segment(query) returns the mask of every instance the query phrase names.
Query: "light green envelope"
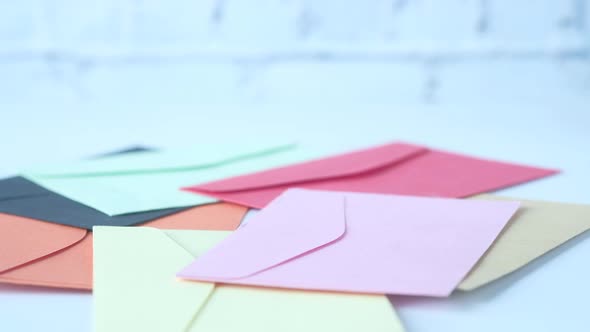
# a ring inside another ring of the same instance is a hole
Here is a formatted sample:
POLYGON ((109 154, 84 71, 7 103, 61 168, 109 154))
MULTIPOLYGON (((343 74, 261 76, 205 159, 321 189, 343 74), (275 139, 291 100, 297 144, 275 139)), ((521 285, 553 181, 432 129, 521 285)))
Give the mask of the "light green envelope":
POLYGON ((379 295, 347 294, 235 286, 196 282, 182 281, 175 278, 175 273, 224 238, 230 232, 212 231, 174 231, 143 227, 116 227, 100 226, 94 228, 94 303, 96 332, 139 331, 145 332, 154 331, 198 331, 202 332, 221 331, 263 332, 268 331, 294 332, 311 331, 337 331, 342 332, 375 331, 402 332, 403 328, 387 298, 379 295))
POLYGON ((137 153, 85 161, 67 165, 57 165, 25 172, 24 176, 44 187, 76 201, 110 215, 115 215, 161 209, 206 204, 216 201, 211 198, 191 193, 180 191, 180 187, 198 184, 286 165, 320 157, 331 150, 326 147, 310 146, 303 148, 295 144, 269 145, 247 143, 225 144, 202 144, 198 148, 175 151, 137 153))

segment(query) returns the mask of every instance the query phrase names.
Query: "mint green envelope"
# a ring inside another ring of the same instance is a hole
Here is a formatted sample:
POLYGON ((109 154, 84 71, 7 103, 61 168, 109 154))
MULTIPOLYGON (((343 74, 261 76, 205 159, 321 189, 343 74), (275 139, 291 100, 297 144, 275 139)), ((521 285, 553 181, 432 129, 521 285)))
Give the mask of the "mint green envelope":
POLYGON ((174 151, 157 152, 146 152, 78 162, 73 164, 59 165, 32 170, 24 173, 25 177, 50 190, 110 215, 115 215, 161 209, 205 204, 215 202, 215 199, 181 191, 180 187, 191 184, 208 182, 290 164, 322 156, 330 149, 311 147, 302 148, 295 144, 271 145, 255 144, 239 142, 231 145, 205 144, 197 148, 174 151))

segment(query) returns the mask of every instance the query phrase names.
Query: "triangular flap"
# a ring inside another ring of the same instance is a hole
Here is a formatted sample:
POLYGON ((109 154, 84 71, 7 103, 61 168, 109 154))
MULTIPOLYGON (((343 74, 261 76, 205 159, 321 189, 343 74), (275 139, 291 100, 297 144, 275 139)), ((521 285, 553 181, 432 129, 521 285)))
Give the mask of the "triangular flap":
POLYGON ((343 194, 338 194, 298 189, 292 189, 283 194, 251 219, 248 224, 239 229, 210 251, 202 255, 190 265, 178 273, 178 277, 202 280, 209 278, 222 279, 234 279, 252 275, 307 253, 315 249, 333 242, 342 237, 346 232, 345 209, 345 199, 343 194))
POLYGON ((428 151, 428 149, 420 146, 403 143, 394 143, 385 145, 329 157, 255 173, 185 188, 189 191, 204 192, 229 192, 264 188, 287 184, 295 186, 299 183, 326 180, 363 174, 406 161, 428 151))
POLYGON ((58 252, 27 263, 16 268, 0 273, 0 282, 4 283, 29 285, 58 288, 86 290, 92 290, 92 246, 93 240, 92 233, 89 231, 83 240, 58 252))
POLYGON ((6 214, 0 213, 0 243, 2 243, 2 250, 0 250, 0 273, 51 254, 69 247, 81 241, 87 234, 86 230, 78 228, 65 226, 6 214))
POLYGON ((178 282, 174 276, 176 270, 193 259, 192 255, 179 245, 162 230, 146 227, 117 227, 102 226, 94 228, 94 302, 96 331, 133 330, 184 331, 194 317, 208 300, 214 289, 214 283, 196 283, 178 282), (175 310, 170 310, 172 305, 175 310))
POLYGON ((234 230, 238 228, 242 220, 248 211, 247 207, 229 203, 213 203, 192 208, 167 216, 156 219, 143 224, 143 226, 153 227, 163 229, 171 229, 178 230, 182 229, 191 230, 213 230, 217 231, 226 230, 234 230))
POLYGON ((214 247, 229 235, 232 233, 228 231, 206 230, 196 230, 198 229, 188 230, 168 229, 164 230, 165 234, 173 240, 180 246, 194 257, 199 257, 214 247))
POLYGON ((590 205, 585 205, 526 200, 490 195, 478 195, 475 199, 496 200, 502 201, 509 200, 517 200, 521 201, 522 206, 495 242, 457 288, 461 290, 469 291, 480 287, 509 274, 517 270, 590 229, 590 205))

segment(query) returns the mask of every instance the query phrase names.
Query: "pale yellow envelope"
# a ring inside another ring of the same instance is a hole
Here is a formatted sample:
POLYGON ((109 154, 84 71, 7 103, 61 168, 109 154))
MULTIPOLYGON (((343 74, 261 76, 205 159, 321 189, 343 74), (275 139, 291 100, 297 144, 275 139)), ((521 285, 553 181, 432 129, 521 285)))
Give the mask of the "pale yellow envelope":
POLYGON ((521 207, 488 251, 457 288, 461 290, 472 290, 491 282, 520 268, 553 249, 582 233, 590 229, 590 205, 582 205, 526 200, 488 195, 477 195, 474 199, 521 201, 521 207))
POLYGON ((183 281, 175 279, 176 272, 224 238, 230 232, 214 231, 185 231, 163 230, 145 227, 113 227, 103 226, 94 228, 94 292, 95 332, 138 331, 146 332, 153 331, 199 331, 203 332, 220 331, 262 332, 267 331, 295 332, 310 331, 385 331, 392 332, 403 331, 403 327, 386 297, 378 295, 348 294, 247 287, 183 281))

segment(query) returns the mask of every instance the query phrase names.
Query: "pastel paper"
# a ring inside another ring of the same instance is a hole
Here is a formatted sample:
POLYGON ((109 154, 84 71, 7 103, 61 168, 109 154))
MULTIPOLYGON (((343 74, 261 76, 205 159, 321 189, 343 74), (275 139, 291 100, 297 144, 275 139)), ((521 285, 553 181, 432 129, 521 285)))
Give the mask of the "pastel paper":
POLYGON ((518 202, 484 201, 330 192, 293 189, 286 192, 225 240, 178 273, 179 278, 236 284, 312 290, 432 296, 448 296, 482 256, 518 208, 518 202))
POLYGON ((553 249, 590 229, 590 205, 585 205, 538 201, 524 200, 516 198, 508 198, 489 195, 480 195, 475 199, 496 200, 521 200, 521 207, 495 242, 465 279, 461 283, 458 288, 462 290, 473 290, 504 276, 524 266, 553 249))
POLYGON ((510 186, 555 174, 556 170, 547 169, 483 159, 432 149, 422 146, 404 143, 394 143, 266 171, 184 188, 187 191, 207 195, 222 200, 261 209, 287 189, 292 187, 323 190, 442 197, 464 197, 510 186))
POLYGON ((0 212, 23 217, 91 230, 94 225, 129 226, 143 223, 179 212, 188 208, 179 208, 163 209, 115 216, 111 216, 72 200, 42 187, 22 177, 12 177, 0 180, 0 212))
POLYGON ((254 288, 208 283, 184 282, 174 278, 174 272, 227 236, 228 232, 200 231, 166 231, 143 227, 128 228, 114 227, 96 227, 94 249, 95 269, 94 288, 95 332, 137 331, 149 332, 171 331, 197 331, 201 332, 226 331, 260 332, 265 331, 297 332, 306 331, 351 331, 402 332, 403 327, 385 296, 329 293, 289 290, 254 288))
POLYGON ((25 173, 27 179, 73 200, 103 212, 109 215, 116 215, 206 204, 216 201, 214 198, 182 192, 178 188, 194 181, 207 182, 248 173, 310 159, 323 154, 322 149, 302 149, 293 144, 262 145, 238 142, 234 144, 203 144, 197 148, 171 151, 146 152, 85 161, 67 165, 59 165, 37 169, 25 173))
MULTIPOLYGON (((91 230, 94 225, 128 226, 142 223, 182 211, 180 208, 158 210, 141 213, 135 213, 112 217, 101 212, 46 189, 22 177, 18 176, 0 180, 0 213, 3 213, 61 224, 91 230)), ((155 151, 151 148, 139 147, 132 147, 92 157, 93 159, 110 157, 155 151)))
MULTIPOLYGON (((0 213, 0 283, 5 283, 88 290, 92 289, 92 233, 83 229, 0 213)), ((145 223, 144 225, 159 228, 220 230, 233 230, 238 227, 247 209, 236 205, 225 203, 218 203, 189 209, 184 211, 145 223)))

